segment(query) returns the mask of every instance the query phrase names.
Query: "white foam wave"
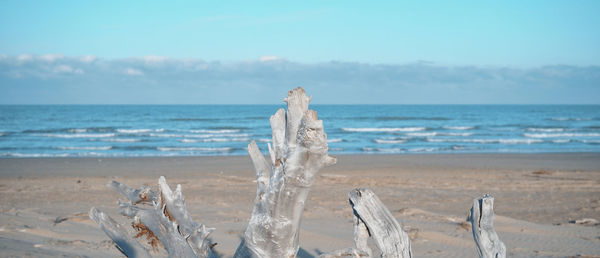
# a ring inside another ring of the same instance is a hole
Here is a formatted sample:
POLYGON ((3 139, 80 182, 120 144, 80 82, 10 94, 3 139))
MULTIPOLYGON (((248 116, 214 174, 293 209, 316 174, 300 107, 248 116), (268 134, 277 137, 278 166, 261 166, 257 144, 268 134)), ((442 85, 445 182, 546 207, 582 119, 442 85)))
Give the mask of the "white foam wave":
POLYGON ((87 132, 87 129, 69 129, 68 132, 75 133, 83 133, 87 132))
POLYGON ((204 138, 223 137, 248 137, 251 135, 249 134, 161 134, 151 133, 150 136, 152 137, 173 138, 204 138))
POLYGON ((233 150, 233 148, 226 147, 218 148, 198 147, 157 147, 157 150, 162 151, 194 151, 213 152, 229 152, 233 150))
POLYGON ((528 131, 537 132, 560 132, 564 131, 564 128, 527 128, 528 131))
POLYGON ((185 137, 185 135, 179 134, 160 134, 153 133, 149 134, 150 137, 154 137, 169 138, 180 138, 185 137))
POLYGON ((112 146, 106 146, 88 147, 84 147, 68 146, 64 146, 62 147, 57 147, 58 149, 65 150, 108 150, 112 149, 112 146))
POLYGON ((271 142, 272 142, 272 139, 264 138, 259 139, 255 140, 258 142, 268 142, 266 143, 271 142))
POLYGON ((141 140, 142 139, 137 139, 119 138, 109 138, 107 139, 102 139, 99 141, 108 142, 140 142, 141 140))
POLYGON ((555 139, 557 140, 552 140, 553 143, 568 143, 572 140, 568 139, 555 139))
POLYGON ((473 133, 439 133, 440 136, 464 136, 464 137, 473 135, 473 133))
POLYGON ((592 143, 596 144, 600 143, 600 140, 581 140, 581 142, 586 143, 592 143))
POLYGON ((56 154, 28 153, 12 153, 8 152, 10 153, 4 153, 1 155, 0 156, 17 157, 30 158, 51 157, 67 157, 71 155, 69 154, 64 153, 62 154, 56 154))
POLYGON ((470 136, 474 134, 472 133, 461 133, 447 132, 449 133, 443 132, 417 132, 413 133, 406 133, 407 136, 422 137, 444 136, 470 136))
POLYGON ((179 141, 181 142, 188 143, 207 142, 248 142, 251 140, 248 138, 208 138, 206 139, 195 140, 191 139, 183 139, 179 141))
POLYGON ((438 150, 438 148, 411 148, 407 150, 410 152, 433 152, 438 150))
POLYGON ((471 143, 492 144, 492 143, 509 144, 525 144, 542 143, 543 141, 544 140, 536 139, 440 139, 428 138, 427 141, 430 142, 450 142, 471 143))
POLYGON ((342 151, 345 149, 343 148, 329 148, 328 151, 342 151))
POLYGON ((404 152, 404 150, 400 148, 368 148, 366 147, 361 149, 364 152, 370 152, 387 153, 400 153, 404 152))
POLYGON ((577 118, 561 117, 554 117, 556 118, 551 118, 551 120, 556 121, 588 121, 593 119, 591 118, 577 118))
POLYGON ((377 139, 372 140, 377 143, 384 144, 399 144, 404 143, 407 141, 405 140, 393 140, 377 139))
POLYGON ((439 134, 436 132, 418 132, 416 133, 408 133, 405 135, 411 136, 420 137, 424 137, 435 136, 439 134))
POLYGON ((188 132, 195 133, 207 133, 214 134, 214 133, 218 134, 233 133, 240 132, 240 129, 230 129, 212 130, 208 130, 203 129, 199 130, 191 130, 188 132))
POLYGON ((531 134, 526 133, 522 135, 526 136, 524 137, 535 138, 549 138, 568 137, 600 137, 600 133, 561 133, 549 134, 545 133, 531 134))
POLYGON ((473 126, 444 126, 441 128, 452 130, 470 130, 476 128, 473 126))
POLYGON ((335 138, 333 139, 329 139, 328 138, 327 143, 334 143, 343 142, 343 139, 339 138, 335 138))
POLYGON ((113 133, 108 133, 106 134, 43 134, 41 135, 47 137, 62 138, 104 138, 113 137, 116 135, 113 133))
POLYGON ((146 133, 153 132, 163 132, 166 130, 161 128, 162 129, 117 129, 118 134, 119 133, 132 134, 146 133))
POLYGON ((427 129, 426 127, 404 127, 400 128, 340 128, 344 131, 351 132, 406 132, 423 131, 427 129))

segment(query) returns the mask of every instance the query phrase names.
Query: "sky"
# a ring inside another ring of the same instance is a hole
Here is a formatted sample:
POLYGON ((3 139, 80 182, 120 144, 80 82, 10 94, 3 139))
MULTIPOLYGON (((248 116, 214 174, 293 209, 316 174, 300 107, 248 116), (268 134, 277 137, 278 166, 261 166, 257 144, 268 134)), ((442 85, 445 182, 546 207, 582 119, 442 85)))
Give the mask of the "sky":
POLYGON ((313 103, 348 104, 600 104, 600 1, 387 1, 370 2, 350 1, 306 1, 300 2, 256 1, 0 1, 0 104, 263 104, 278 103, 288 90, 300 85, 313 95, 313 103))

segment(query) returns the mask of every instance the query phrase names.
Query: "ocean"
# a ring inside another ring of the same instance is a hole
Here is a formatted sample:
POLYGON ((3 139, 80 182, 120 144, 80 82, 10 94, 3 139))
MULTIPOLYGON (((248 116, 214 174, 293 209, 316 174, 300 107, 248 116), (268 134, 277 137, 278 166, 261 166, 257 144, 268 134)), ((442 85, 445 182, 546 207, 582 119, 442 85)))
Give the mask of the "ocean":
MULTIPOLYGON (((281 105, 8 105, 0 106, 0 158, 25 157, 113 157, 247 155, 246 146, 253 139, 266 154, 267 143, 271 141, 269 118, 281 105)), ((600 105, 310 105, 319 115, 319 119, 323 120, 331 154, 399 154, 422 153, 539 153, 562 152, 600 152, 600 105)))

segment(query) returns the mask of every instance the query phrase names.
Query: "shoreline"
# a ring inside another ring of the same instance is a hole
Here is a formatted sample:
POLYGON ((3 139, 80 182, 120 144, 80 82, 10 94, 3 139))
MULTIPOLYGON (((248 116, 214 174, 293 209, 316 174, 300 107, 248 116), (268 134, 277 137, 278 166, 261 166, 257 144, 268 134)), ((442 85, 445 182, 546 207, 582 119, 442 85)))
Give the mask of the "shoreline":
MULTIPOLYGON (((36 158, 0 158, 0 178, 63 176, 71 177, 76 176, 78 171, 80 176, 121 176, 140 173, 130 168, 142 169, 146 171, 144 175, 160 176, 160 169, 173 172, 186 174, 193 171, 204 172, 214 172, 214 170, 253 170, 250 158, 245 154, 235 156, 185 156, 163 157, 70 157, 36 158)), ((600 153, 586 153, 541 153, 533 154, 499 153, 453 154, 357 154, 332 155, 338 158, 337 165, 323 169, 329 171, 357 170, 359 168, 372 168, 395 167, 399 170, 417 168, 432 170, 463 169, 469 170, 478 169, 513 170, 553 170, 576 171, 600 171, 600 153)))

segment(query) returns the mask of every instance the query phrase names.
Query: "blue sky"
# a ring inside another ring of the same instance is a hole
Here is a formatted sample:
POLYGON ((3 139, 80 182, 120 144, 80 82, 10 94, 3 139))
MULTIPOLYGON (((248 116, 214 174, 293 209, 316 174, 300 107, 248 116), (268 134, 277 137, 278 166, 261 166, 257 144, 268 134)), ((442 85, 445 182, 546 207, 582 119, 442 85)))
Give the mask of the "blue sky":
POLYGON ((600 103, 600 1, 386 1, 374 3, 351 1, 280 2, 250 1, 239 2, 217 1, 161 2, 137 1, 1 1, 0 6, 0 78, 0 104, 23 103, 187 103, 277 103, 281 98, 248 100, 248 96, 262 97, 259 93, 278 91, 274 96, 281 96, 287 89, 302 85, 322 103, 600 103), (121 94, 117 98, 109 92, 121 94))

